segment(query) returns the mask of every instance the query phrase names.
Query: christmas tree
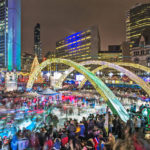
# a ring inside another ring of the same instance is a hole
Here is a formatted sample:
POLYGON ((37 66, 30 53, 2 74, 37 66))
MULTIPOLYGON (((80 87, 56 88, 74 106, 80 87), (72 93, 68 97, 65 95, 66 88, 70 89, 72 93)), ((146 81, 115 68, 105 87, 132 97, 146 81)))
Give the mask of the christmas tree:
MULTIPOLYGON (((31 69, 30 76, 34 71, 35 69, 39 64, 37 55, 36 54, 32 64, 31 69)), ((36 80, 35 79, 35 83, 43 83, 43 79, 41 75, 41 74, 40 72, 36 80)))

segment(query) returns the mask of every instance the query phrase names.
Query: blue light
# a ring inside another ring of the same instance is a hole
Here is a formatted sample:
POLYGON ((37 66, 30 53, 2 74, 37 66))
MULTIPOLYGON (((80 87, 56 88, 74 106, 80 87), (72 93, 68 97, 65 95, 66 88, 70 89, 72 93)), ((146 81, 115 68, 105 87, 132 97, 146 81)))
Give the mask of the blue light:
POLYGON ((17 70, 21 70, 21 1, 19 0, 8 0, 8 70, 17 69, 17 70))

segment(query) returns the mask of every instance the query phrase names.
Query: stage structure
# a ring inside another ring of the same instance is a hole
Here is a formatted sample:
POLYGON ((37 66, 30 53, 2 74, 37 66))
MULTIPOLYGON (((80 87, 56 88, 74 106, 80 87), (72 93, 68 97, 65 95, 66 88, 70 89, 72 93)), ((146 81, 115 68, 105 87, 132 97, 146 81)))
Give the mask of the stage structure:
POLYGON ((52 64, 53 63, 61 63, 69 66, 74 68, 77 71, 82 74, 90 81, 93 86, 104 99, 114 114, 116 114, 126 123, 129 118, 129 116, 127 112, 118 99, 110 89, 105 85, 101 79, 100 79, 94 74, 86 68, 78 63, 74 62, 70 60, 64 59, 57 58, 53 59, 49 59, 43 62, 38 66, 37 66, 33 72, 30 76, 29 80, 27 84, 27 90, 30 91, 32 90, 32 87, 35 80, 43 68, 44 68, 48 65, 52 64))

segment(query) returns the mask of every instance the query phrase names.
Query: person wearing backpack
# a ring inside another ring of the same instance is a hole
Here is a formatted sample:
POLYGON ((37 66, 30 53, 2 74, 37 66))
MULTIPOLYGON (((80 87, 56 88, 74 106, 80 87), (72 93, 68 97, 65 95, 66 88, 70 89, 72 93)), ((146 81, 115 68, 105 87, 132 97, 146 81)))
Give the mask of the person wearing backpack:
POLYGON ((69 141, 67 133, 66 134, 65 130, 61 136, 61 141, 62 147, 64 147, 65 149, 65 147, 68 143, 69 141))
POLYGON ((14 135, 11 141, 11 149, 13 150, 17 150, 18 148, 18 139, 16 135, 14 135))
POLYGON ((48 135, 46 138, 45 144, 44 142, 43 150, 52 150, 53 146, 53 142, 52 137, 51 139, 48 135))
POLYGON ((61 148, 61 143, 60 139, 56 138, 54 144, 53 149, 56 150, 60 150, 61 148))
POLYGON ((73 125, 73 121, 71 121, 71 123, 68 128, 69 133, 69 137, 70 139, 74 139, 75 135, 76 128, 74 124, 73 125))
POLYGON ((82 141, 85 137, 85 127, 82 121, 80 123, 80 135, 79 136, 82 141))

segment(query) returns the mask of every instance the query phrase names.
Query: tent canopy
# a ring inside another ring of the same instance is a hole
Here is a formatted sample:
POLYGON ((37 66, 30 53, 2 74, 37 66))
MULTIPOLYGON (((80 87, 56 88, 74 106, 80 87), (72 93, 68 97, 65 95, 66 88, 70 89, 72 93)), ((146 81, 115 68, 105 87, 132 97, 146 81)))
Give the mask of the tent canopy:
POLYGON ((38 94, 43 95, 58 95, 60 93, 56 93, 58 92, 52 90, 48 88, 46 89, 42 90, 44 91, 38 92, 38 94))

